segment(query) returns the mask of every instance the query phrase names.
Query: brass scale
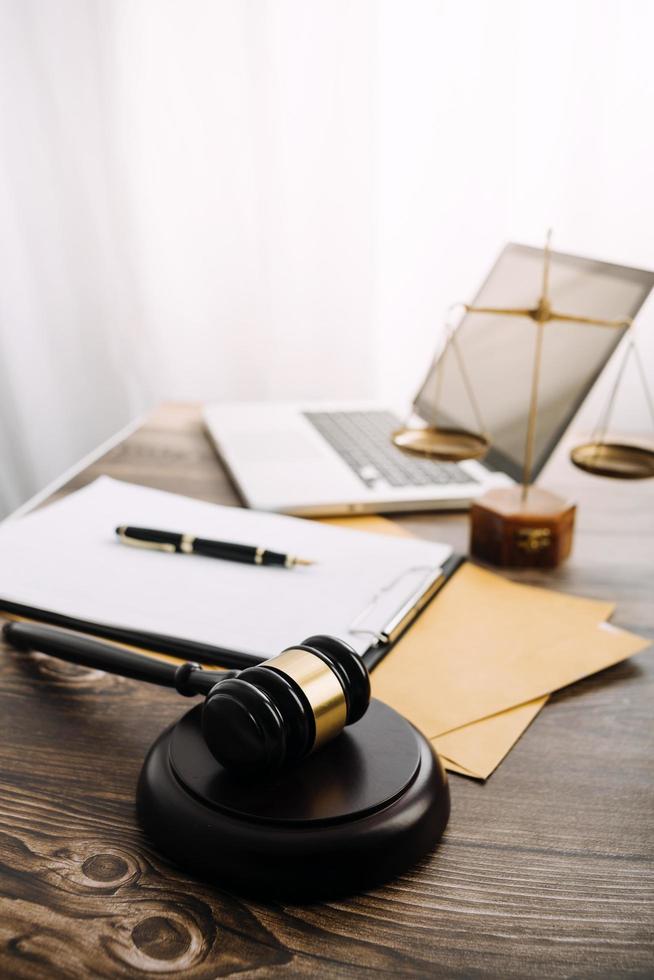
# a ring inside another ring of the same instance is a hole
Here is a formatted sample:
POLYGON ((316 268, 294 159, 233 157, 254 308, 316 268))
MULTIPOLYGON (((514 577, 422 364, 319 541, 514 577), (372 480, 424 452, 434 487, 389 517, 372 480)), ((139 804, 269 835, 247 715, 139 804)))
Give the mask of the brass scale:
MULTIPOLYGON (((610 440, 607 436, 616 397, 630 356, 635 361, 654 427, 654 405, 642 362, 633 337, 630 337, 607 402, 589 441, 572 449, 570 457, 574 465, 591 474, 620 479, 640 479, 654 476, 654 448, 637 442, 630 443, 610 440)), ((392 435, 394 444, 408 452, 445 461, 482 458, 489 449, 490 443, 456 336, 456 330, 451 330, 437 365, 437 401, 441 385, 443 366, 450 348, 454 352, 479 431, 433 426, 418 427, 404 426, 392 435)), ((552 308, 549 291, 550 252, 551 231, 548 233, 545 245, 541 296, 533 308, 479 307, 467 304, 460 304, 466 312, 528 318, 534 322, 537 327, 525 448, 522 487, 522 498, 525 503, 531 478, 538 403, 538 391, 544 328, 548 322, 557 321, 614 329, 633 326, 630 318, 610 320, 560 312, 552 308)))

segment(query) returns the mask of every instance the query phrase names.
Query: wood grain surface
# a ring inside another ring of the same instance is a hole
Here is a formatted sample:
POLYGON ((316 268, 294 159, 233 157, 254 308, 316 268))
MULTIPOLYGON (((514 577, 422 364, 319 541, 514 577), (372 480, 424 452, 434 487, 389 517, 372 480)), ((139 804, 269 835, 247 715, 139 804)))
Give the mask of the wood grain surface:
MULTIPOLYGON (((147 747, 185 708, 174 693, 36 655, 18 654, 5 646, 0 651, 0 977, 30 980, 99 977, 344 977, 642 977, 654 975, 654 792, 654 666, 650 652, 558 693, 486 785, 451 776, 452 818, 440 848, 420 866, 383 888, 343 901, 304 906, 264 904, 240 899, 178 871, 154 851, 137 827, 134 811, 135 784, 147 747)), ((584 595, 618 600, 615 623, 654 637, 654 484, 618 484, 577 473, 560 452, 543 480, 546 486, 574 496, 578 504, 578 527, 572 559, 557 572, 525 572, 513 577, 584 595)), ((199 410, 192 405, 163 406, 145 426, 58 492, 65 493, 102 474, 220 502, 236 503, 235 495, 201 428, 199 410)), ((402 518, 402 523, 418 534, 466 548, 467 522, 465 515, 423 515, 402 518)))

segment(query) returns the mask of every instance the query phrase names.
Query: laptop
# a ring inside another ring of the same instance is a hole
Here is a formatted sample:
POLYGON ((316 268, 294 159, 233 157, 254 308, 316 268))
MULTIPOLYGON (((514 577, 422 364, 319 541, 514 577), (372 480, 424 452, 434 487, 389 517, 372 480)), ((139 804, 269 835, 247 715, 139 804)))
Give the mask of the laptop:
MULTIPOLYGON (((211 404, 203 411, 206 428, 245 503, 256 509, 306 516, 321 516, 464 508, 485 491, 521 480, 536 328, 529 318, 472 313, 464 315, 457 328, 457 341, 491 448, 483 461, 441 462, 408 454, 392 445, 391 434, 411 417, 415 422, 479 430, 457 359, 439 351, 411 405, 392 405, 375 402, 297 403, 244 402, 211 404)), ((545 324, 532 476, 535 480, 627 329, 607 328, 554 321, 545 324)), ((610 319, 635 318, 654 284, 654 273, 552 251, 550 273, 551 306, 559 312, 610 319)), ((513 243, 506 245, 471 305, 533 308, 541 292, 543 250, 513 243)))

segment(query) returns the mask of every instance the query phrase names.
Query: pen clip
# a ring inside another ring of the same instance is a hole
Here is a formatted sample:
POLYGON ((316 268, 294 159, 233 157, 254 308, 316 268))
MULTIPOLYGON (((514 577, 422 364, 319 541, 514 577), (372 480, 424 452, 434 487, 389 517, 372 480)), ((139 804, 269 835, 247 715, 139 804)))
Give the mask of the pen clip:
POLYGON ((125 528, 122 527, 118 529, 118 536, 122 542, 131 546, 136 547, 173 553, 176 551, 175 545, 170 543, 140 540, 129 536, 125 533, 125 528))

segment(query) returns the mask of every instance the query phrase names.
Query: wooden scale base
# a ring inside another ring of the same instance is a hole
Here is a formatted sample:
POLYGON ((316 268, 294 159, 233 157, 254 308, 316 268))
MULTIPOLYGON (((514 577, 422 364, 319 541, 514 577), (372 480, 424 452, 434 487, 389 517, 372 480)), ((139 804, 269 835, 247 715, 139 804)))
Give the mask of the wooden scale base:
POLYGON ((568 557, 571 550, 576 506, 548 491, 530 485, 524 498, 522 486, 490 490, 471 505, 471 530, 470 551, 475 557, 498 566, 529 567, 555 567, 568 557))
POLYGON ((266 778, 250 779, 228 774, 209 753, 199 729, 200 707, 194 708, 156 740, 145 761, 138 786, 137 809, 143 827, 162 852, 185 869, 240 893, 304 901, 350 893, 376 886, 407 869, 437 844, 448 821, 450 805, 447 777, 429 742, 405 718, 375 699, 362 719, 298 766, 266 778))

